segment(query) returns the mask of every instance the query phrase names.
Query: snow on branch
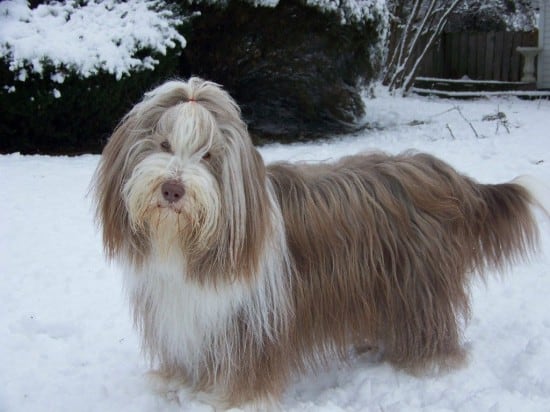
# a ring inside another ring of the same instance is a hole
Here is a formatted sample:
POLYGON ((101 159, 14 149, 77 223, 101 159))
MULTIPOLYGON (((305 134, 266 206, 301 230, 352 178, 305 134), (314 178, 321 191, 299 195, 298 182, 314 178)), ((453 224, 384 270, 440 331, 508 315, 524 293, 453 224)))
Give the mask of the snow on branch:
POLYGON ((25 0, 7 0, 0 3, 0 57, 6 61, 17 79, 23 81, 32 73, 43 75, 46 67, 53 70, 52 81, 62 82, 68 70, 76 72, 80 77, 88 77, 102 71, 115 75, 117 80, 133 71, 142 70, 152 70, 158 62, 154 56, 160 54, 166 54, 168 48, 185 47, 187 41, 177 32, 177 26, 184 22, 184 18, 173 11, 161 0, 136 0, 127 2, 119 0, 83 0, 54 1, 31 9, 25 0))
POLYGON ((390 44, 393 44, 392 50, 384 77, 384 83, 388 85, 391 91, 400 89, 406 93, 412 86, 414 77, 423 58, 436 41, 447 23, 451 14, 463 0, 415 0, 411 9, 404 0, 394 0, 393 6, 394 26, 391 31, 390 44), (406 19, 405 25, 399 25, 400 21, 406 19))

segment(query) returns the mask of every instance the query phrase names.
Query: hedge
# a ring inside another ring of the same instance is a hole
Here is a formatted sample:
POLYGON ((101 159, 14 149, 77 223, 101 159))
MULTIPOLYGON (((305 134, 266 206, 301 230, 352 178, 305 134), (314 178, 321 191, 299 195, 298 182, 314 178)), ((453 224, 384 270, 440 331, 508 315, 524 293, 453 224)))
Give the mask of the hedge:
POLYGON ((118 81, 113 74, 101 73, 84 79, 74 75, 68 75, 62 84, 52 82, 47 71, 43 76, 33 75, 24 82, 14 80, 5 61, 0 61, 0 84, 8 86, 0 90, 0 152, 42 153, 57 154, 99 153, 113 129, 124 114, 142 97, 144 92, 159 84, 168 78, 176 76, 178 72, 179 57, 176 52, 172 51, 165 56, 158 56, 159 63, 154 71, 147 70, 134 73, 130 76, 124 76, 118 81), (8 90, 13 86, 15 91, 8 90))

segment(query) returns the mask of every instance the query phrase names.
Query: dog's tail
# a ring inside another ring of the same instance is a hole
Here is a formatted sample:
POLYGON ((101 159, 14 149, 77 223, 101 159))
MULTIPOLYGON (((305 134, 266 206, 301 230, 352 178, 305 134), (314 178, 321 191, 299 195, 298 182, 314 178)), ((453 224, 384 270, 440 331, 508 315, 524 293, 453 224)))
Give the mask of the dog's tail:
POLYGON ((529 193, 532 201, 534 205, 544 212, 547 218, 550 218, 550 186, 549 186, 540 180, 532 176, 524 175, 516 178, 511 182, 521 186, 526 189, 529 193))
POLYGON ((478 189, 482 200, 483 207, 477 208, 473 215, 474 225, 470 226, 474 229, 473 236, 479 240, 479 250, 474 252, 476 256, 476 263, 501 270, 510 263, 514 263, 519 259, 528 257, 537 247, 539 242, 539 232, 533 209, 540 207, 547 215, 550 210, 549 193, 540 182, 528 177, 520 177, 509 183, 490 185, 479 185, 478 189))

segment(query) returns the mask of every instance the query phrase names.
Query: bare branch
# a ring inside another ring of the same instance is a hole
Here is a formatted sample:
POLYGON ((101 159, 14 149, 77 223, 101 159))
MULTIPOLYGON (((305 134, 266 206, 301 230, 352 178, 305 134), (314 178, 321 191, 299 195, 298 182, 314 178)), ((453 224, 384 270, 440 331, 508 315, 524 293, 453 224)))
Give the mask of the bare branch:
POLYGON ((477 139, 480 139, 481 137, 473 125, 464 115, 461 110, 459 106, 455 106, 455 107, 457 111, 464 121, 468 123, 474 134, 477 139))
MULTIPOLYGON (((407 55, 403 58, 400 54, 400 58, 397 63, 395 71, 390 82, 390 90, 400 86, 403 82, 403 79, 405 75, 405 70, 411 56, 415 49, 422 32, 426 26, 429 17, 435 7, 438 0, 431 0, 431 1, 419 27, 415 31, 413 39, 407 44, 407 55)), ((410 30, 403 33, 404 36, 409 36, 410 30)), ((416 1, 415 6, 422 1, 416 1)), ((401 45, 402 47, 405 42, 404 40, 401 45)))
MULTIPOLYGON (((391 84, 395 75, 396 69, 402 65, 404 50, 408 41, 409 33, 420 10, 423 0, 416 0, 412 10, 407 19, 405 27, 394 27, 392 31, 392 37, 390 40, 390 46, 393 46, 393 51, 388 63, 384 77, 384 82, 391 84), (399 38, 396 43, 394 37, 395 37, 399 34, 399 38)), ((395 9, 395 14, 401 14, 405 7, 406 1, 396 2, 395 9)), ((401 21, 401 19, 396 16, 395 21, 401 21)))
MULTIPOLYGON (((406 41, 405 40, 410 32, 412 26, 417 17, 423 2, 422 0, 416 0, 411 13, 404 29, 402 37, 403 41, 401 43, 399 52, 398 65, 401 65, 403 61, 403 57, 404 49, 406 41)), ((409 51, 410 53, 410 48, 409 51)))
POLYGON ((448 7, 445 13, 441 16, 437 25, 434 31, 430 37, 424 48, 412 67, 403 83, 403 87, 406 93, 412 86, 412 84, 420 63, 423 59, 427 52, 432 46, 440 35, 442 31, 448 20, 449 16, 459 4, 461 2, 465 0, 454 0, 452 4, 448 7))
POLYGON ((450 127, 450 126, 447 122, 446 127, 448 130, 451 136, 452 140, 456 140, 456 138, 451 128, 450 127))

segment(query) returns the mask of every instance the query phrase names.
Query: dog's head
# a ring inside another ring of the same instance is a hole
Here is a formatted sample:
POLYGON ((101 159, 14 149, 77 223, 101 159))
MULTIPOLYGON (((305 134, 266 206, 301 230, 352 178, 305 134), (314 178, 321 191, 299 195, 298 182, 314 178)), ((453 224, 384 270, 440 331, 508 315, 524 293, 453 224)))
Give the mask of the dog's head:
POLYGON ((105 147, 95 177, 95 186, 98 220, 103 230, 103 240, 108 256, 126 259, 133 264, 140 264, 153 254, 182 253, 186 266, 186 273, 202 281, 213 280, 222 275, 231 277, 252 275, 256 269, 269 225, 270 206, 266 189, 266 175, 263 161, 251 142, 237 104, 218 84, 191 77, 188 81, 170 81, 149 92, 122 120, 105 147))

